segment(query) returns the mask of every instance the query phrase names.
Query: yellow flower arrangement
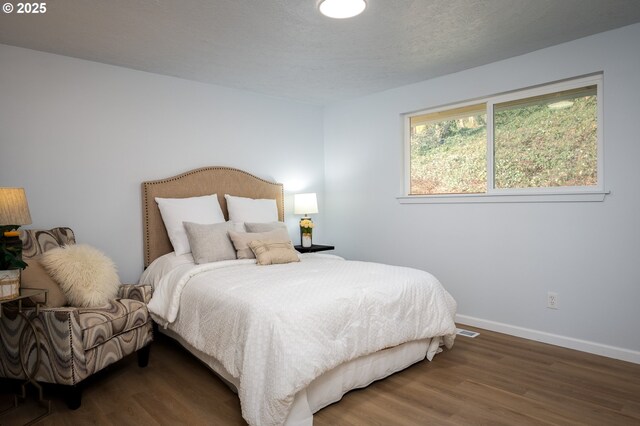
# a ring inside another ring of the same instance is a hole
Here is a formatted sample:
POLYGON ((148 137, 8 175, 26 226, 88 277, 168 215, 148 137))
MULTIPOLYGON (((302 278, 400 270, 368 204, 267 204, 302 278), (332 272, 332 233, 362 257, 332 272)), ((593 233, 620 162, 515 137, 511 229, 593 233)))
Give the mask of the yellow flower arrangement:
POLYGON ((315 225, 314 224, 310 219, 301 219, 300 223, 301 232, 304 234, 312 234, 312 230, 315 225))

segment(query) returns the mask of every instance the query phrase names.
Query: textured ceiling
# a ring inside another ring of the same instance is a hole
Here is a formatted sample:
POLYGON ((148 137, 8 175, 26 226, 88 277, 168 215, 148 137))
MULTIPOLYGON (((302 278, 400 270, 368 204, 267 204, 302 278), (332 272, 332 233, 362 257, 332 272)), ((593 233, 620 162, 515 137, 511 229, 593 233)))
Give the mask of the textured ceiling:
POLYGON ((362 15, 348 20, 333 20, 320 15, 313 0, 50 0, 45 14, 33 15, 0 13, 0 43, 18 46, 147 71, 252 91, 317 104, 324 104, 372 93, 481 65, 640 21, 640 0, 368 0, 368 7, 362 15))

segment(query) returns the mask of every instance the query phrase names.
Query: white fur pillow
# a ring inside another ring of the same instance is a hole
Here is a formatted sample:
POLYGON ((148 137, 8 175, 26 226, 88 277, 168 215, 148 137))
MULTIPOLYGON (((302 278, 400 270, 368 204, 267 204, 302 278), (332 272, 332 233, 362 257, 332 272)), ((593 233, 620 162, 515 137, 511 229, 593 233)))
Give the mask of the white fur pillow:
POLYGON ((115 265, 110 258, 97 249, 87 245, 80 244, 61 247, 49 250, 43 253, 40 262, 45 269, 60 286, 66 297, 69 305, 79 307, 91 307, 103 305, 116 298, 120 282, 115 265))

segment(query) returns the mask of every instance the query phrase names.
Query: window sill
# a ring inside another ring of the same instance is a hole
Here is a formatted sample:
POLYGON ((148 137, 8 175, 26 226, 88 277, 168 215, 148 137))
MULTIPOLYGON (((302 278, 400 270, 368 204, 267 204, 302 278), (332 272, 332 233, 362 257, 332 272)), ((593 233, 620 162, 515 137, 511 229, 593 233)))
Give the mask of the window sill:
POLYGON ((568 192, 540 194, 466 194, 419 195, 403 196, 395 197, 400 204, 447 204, 470 203, 546 203, 569 202, 602 202, 610 191, 595 191, 593 192, 568 192))

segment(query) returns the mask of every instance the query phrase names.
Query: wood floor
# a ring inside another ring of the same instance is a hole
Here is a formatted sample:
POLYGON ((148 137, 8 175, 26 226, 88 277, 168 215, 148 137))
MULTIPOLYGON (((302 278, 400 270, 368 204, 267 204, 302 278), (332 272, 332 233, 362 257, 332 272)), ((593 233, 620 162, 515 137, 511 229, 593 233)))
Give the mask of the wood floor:
MULTIPOLYGON (((482 332, 478 338, 458 337, 454 348, 437 356, 433 362, 424 361, 364 389, 350 392, 339 402, 323 409, 314 416, 314 425, 640 425, 640 366, 465 326, 465 328, 482 332)), ((85 388, 82 407, 76 411, 69 411, 53 389, 48 389, 47 396, 53 400, 53 413, 37 425, 243 425, 238 398, 218 378, 177 344, 165 337, 158 336, 152 347, 149 367, 142 369, 137 366, 135 356, 129 357, 92 378, 85 388)), ((0 425, 22 424, 31 416, 36 416, 40 407, 32 402, 27 402, 11 413, 0 417, 0 425)), ((11 402, 6 388, 0 391, 0 410, 11 402)))

